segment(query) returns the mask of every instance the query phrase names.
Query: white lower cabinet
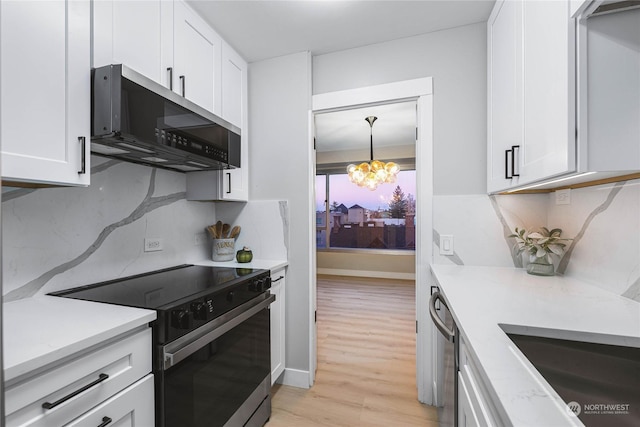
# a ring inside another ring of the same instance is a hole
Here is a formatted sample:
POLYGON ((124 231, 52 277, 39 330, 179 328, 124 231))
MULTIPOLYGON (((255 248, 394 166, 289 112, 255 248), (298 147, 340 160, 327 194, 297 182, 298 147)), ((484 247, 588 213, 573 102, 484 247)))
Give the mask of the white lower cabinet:
MULTIPOLYGON (((5 423, 7 427, 22 426, 39 427, 63 426, 85 415, 107 403, 143 377, 153 385, 153 377, 149 376, 151 369, 152 334, 150 327, 140 331, 129 334, 106 345, 99 345, 63 360, 38 372, 26 374, 5 385, 5 423)), ((154 420, 153 405, 148 406, 148 400, 153 401, 153 388, 146 385, 135 392, 136 399, 128 403, 136 406, 127 413, 135 412, 139 419, 154 420), (140 397, 144 390, 149 390, 145 398, 140 397)), ((121 404, 112 403, 122 412, 121 404)), ((137 425, 154 425, 143 423, 137 425)), ((73 425, 86 425, 82 423, 73 425)))
POLYGON ((126 389, 110 398, 108 400, 66 425, 66 427, 94 427, 102 425, 106 426, 111 425, 124 427, 145 426, 154 426, 154 378, 152 373, 145 377, 126 389))
POLYGON ((458 383, 458 427, 485 427, 498 426, 503 425, 497 421, 499 417, 490 397, 484 387, 478 372, 469 354, 464 340, 460 336, 458 383))
POLYGON ((286 273, 284 267, 283 269, 275 270, 271 272, 272 281, 271 292, 277 299, 270 305, 271 336, 271 380, 272 386, 284 371, 285 367, 285 309, 285 291, 286 273))

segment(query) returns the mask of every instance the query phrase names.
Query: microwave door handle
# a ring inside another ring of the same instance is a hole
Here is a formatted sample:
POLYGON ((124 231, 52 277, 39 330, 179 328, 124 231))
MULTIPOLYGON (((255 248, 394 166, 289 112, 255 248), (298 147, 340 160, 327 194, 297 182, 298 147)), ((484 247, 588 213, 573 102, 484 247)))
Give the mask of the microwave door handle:
POLYGON ((455 332, 447 327, 440 318, 437 313, 435 305, 437 299, 448 309, 448 307, 442 298, 439 292, 437 291, 431 295, 429 302, 429 310, 430 316, 434 324, 441 334, 450 342, 455 342, 455 332))

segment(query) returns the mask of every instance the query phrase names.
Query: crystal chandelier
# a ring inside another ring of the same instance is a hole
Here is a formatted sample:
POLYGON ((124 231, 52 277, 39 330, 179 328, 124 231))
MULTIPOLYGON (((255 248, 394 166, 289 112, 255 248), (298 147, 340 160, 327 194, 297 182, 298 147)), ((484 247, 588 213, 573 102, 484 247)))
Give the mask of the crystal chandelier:
POLYGON ((374 160, 373 151, 373 147, 372 128, 374 123, 378 118, 374 116, 369 116, 364 119, 370 124, 370 163, 363 162, 358 165, 350 164, 347 168, 348 175, 351 182, 356 184, 361 187, 366 187, 373 192, 380 184, 387 183, 395 183, 397 175, 400 170, 399 166, 393 162, 386 163, 378 160, 374 160))

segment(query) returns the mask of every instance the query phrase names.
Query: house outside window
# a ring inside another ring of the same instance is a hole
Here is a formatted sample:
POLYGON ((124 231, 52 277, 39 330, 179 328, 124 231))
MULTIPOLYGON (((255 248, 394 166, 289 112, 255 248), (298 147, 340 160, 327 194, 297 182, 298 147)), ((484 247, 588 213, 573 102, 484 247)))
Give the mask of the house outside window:
POLYGON ((344 248, 402 250, 415 250, 415 197, 416 191, 415 170, 400 171, 397 183, 381 185, 374 191, 358 187, 350 182, 346 174, 325 174, 316 176, 316 215, 317 249, 344 248))

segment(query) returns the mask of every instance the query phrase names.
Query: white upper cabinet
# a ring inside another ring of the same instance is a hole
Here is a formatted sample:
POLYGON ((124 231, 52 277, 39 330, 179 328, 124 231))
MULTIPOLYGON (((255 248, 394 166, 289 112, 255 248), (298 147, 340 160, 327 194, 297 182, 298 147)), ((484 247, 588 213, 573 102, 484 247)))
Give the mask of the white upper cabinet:
POLYGON ((578 46, 580 55, 579 82, 581 90, 579 100, 579 135, 580 147, 589 146, 579 152, 579 171, 597 170, 602 171, 640 171, 640 8, 593 16, 580 21, 578 46))
POLYGON ((488 23, 488 192, 494 192, 574 171, 576 167, 575 106, 575 29, 570 14, 568 1, 518 1, 497 1, 488 23))
POLYGON ((248 201, 249 168, 248 143, 248 93, 247 64, 228 44, 222 41, 221 96, 222 105, 221 114, 222 118, 241 129, 241 164, 240 168, 217 171, 191 172, 187 174, 187 200, 198 200, 209 201, 214 200, 237 201, 248 201))
POLYGON ((520 151, 520 185, 573 171, 576 167, 575 81, 575 27, 569 11, 569 3, 565 1, 523 1, 522 6, 523 77, 523 145, 520 151))
POLYGON ((182 1, 175 1, 174 6, 174 91, 215 114, 220 115, 221 109, 221 74, 222 40, 214 30, 206 24, 204 20, 182 1))
POLYGON ((43 184, 87 186, 90 181, 90 159, 88 146, 90 134, 90 5, 88 1, 0 1, 1 31, 0 65, 1 69, 0 90, 2 94, 0 109, 0 136, 2 147, 2 178, 5 184, 12 182, 43 184))
POLYGON ((108 0, 93 1, 93 56, 92 67, 98 67, 111 64, 124 64, 151 79, 168 87, 170 72, 173 65, 173 0, 132 0, 128 1, 108 0))
POLYGON ((247 111, 246 105, 247 99, 247 63, 225 42, 223 42, 222 49, 222 118, 243 129, 243 125, 246 120, 244 116, 247 111))
POLYGON ((522 143, 522 63, 519 59, 522 55, 520 20, 522 7, 519 2, 505 1, 496 5, 488 21, 487 35, 488 39, 488 185, 489 191, 506 188, 518 181, 518 171, 516 159, 517 152, 522 143))

